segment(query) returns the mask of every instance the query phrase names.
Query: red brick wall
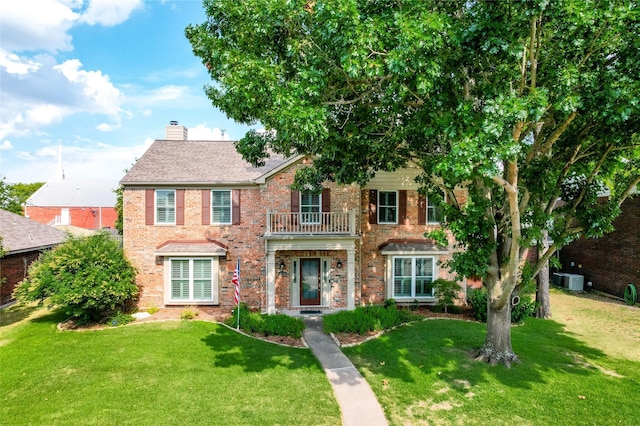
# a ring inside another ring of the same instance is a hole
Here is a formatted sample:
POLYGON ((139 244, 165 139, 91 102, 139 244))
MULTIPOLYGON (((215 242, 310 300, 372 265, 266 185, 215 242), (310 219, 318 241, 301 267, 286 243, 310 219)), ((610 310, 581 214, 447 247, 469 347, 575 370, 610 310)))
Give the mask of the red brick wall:
POLYGON ((588 282, 592 282, 592 288, 604 292, 621 297, 627 284, 634 283, 638 289, 640 285, 640 196, 624 202, 622 206, 622 213, 614 222, 615 231, 598 239, 580 239, 560 250, 560 259, 562 266, 562 272, 574 273, 584 275, 585 290, 588 282))
MULTIPOLYGON (((114 229, 114 225, 117 218, 117 214, 114 207, 68 207, 70 217, 71 225, 87 229, 94 229, 109 228, 114 229)), ((30 219, 43 224, 49 224, 56 220, 56 216, 61 217, 61 212, 64 207, 50 207, 28 206, 25 213, 30 219)))
MULTIPOLYGON (((261 187, 241 188, 241 221, 239 225, 218 226, 212 225, 202 225, 201 210, 201 188, 185 188, 184 226, 167 226, 145 225, 145 188, 126 188, 124 192, 124 245, 127 255, 138 270, 138 283, 141 289, 140 306, 162 306, 164 302, 163 263, 153 255, 156 247, 168 240, 203 240, 208 237, 227 246, 229 261, 221 258, 219 274, 219 302, 222 309, 232 309, 234 289, 231 282, 236 258, 241 257, 241 299, 254 308, 266 308, 266 274, 264 233, 266 229, 266 211, 291 212, 291 194, 289 186, 293 181, 295 172, 302 164, 297 164, 282 171, 270 179, 261 187)), ((357 242, 355 257, 355 304, 370 303, 380 303, 384 300, 385 290, 384 280, 385 260, 377 247, 389 239, 408 238, 422 238, 424 232, 438 225, 418 225, 418 195, 416 191, 407 191, 407 211, 408 225, 372 225, 368 223, 368 193, 355 185, 340 187, 331 183, 331 212, 346 212, 356 209, 356 225, 360 230, 362 239, 357 242)), ((347 291, 347 259, 345 250, 308 253, 304 255, 330 257, 332 264, 331 278, 332 282, 331 305, 335 307, 345 307, 347 291), (337 268, 338 259, 343 264, 342 270, 337 268)), ((276 308, 290 308, 290 273, 276 276, 276 308)), ((276 264, 283 260, 289 268, 289 258, 301 255, 294 252, 276 252, 276 264)), ((439 268, 439 277, 452 278, 444 268, 439 268)), ((464 202, 465 193, 461 190, 459 202, 464 202)), ((447 255, 440 258, 444 261, 447 255)))
POLYGON ((39 257, 40 252, 36 251, 37 252, 29 252, 12 255, 8 255, 0 259, 0 275, 5 281, 0 287, 0 305, 6 304, 12 300, 11 295, 16 285, 22 281, 27 275, 28 266, 39 257))
MULTIPOLYGON (((418 225, 418 192, 414 190, 407 191, 407 224, 402 225, 370 224, 368 219, 369 205, 369 191, 364 189, 361 193, 361 231, 362 238, 360 244, 362 275, 361 295, 362 303, 371 304, 378 304, 383 302, 385 298, 385 265, 386 257, 381 255, 378 246, 391 239, 409 239, 424 238, 425 232, 439 228, 437 224, 418 225)), ((438 278, 453 279, 445 268, 438 267, 438 278)), ((440 262, 450 258, 450 254, 439 256, 440 262)), ((453 241, 450 235, 449 250, 453 248, 453 241)))
MULTIPOLYGON (((264 233, 266 229, 266 211, 290 212, 291 197, 289 186, 299 165, 295 165, 277 174, 262 187, 242 188, 240 192, 241 202, 241 220, 239 225, 202 225, 201 208, 202 203, 201 188, 185 188, 184 226, 145 225, 145 188, 125 188, 123 201, 124 215, 124 247, 127 255, 138 270, 137 282, 141 289, 140 306, 162 306, 164 302, 163 264, 154 255, 155 248, 167 240, 202 240, 209 238, 227 246, 230 262, 221 257, 219 275, 219 306, 230 309, 234 302, 234 288, 231 281, 237 257, 241 257, 241 299, 252 307, 263 309, 266 305, 266 274, 264 233)), ((357 208, 359 191, 356 187, 339 188, 334 185, 328 185, 331 189, 331 211, 347 211, 351 208, 357 208)), ((289 277, 277 277, 277 308, 286 308, 290 304, 288 292, 289 277)), ((278 259, 291 253, 275 253, 278 259)), ((346 254, 341 261, 346 266, 346 254)), ((346 289, 346 271, 343 283, 346 289)))

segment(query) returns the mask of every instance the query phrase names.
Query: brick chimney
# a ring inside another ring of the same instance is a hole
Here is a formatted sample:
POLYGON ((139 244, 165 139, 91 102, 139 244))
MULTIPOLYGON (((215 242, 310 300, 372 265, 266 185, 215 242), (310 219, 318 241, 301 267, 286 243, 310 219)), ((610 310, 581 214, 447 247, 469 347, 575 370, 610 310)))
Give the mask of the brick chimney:
POLYGON ((175 140, 184 141, 188 140, 188 129, 184 126, 178 124, 178 121, 170 121, 170 124, 166 128, 166 140, 175 140))

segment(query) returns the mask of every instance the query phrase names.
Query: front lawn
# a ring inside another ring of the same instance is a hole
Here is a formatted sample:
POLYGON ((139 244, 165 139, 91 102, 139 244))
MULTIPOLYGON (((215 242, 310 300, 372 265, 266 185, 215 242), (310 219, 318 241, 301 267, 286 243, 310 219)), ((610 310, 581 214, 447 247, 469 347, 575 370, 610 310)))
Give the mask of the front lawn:
POLYGON ((592 305, 590 301, 569 295, 552 295, 552 307, 557 312, 555 320, 528 319, 524 325, 512 328, 513 347, 522 362, 509 369, 501 366, 495 367, 472 361, 468 354, 483 343, 486 324, 441 319, 425 321, 402 327, 364 344, 344 350, 371 385, 391 424, 540 425, 600 425, 637 424, 640 420, 640 362, 632 350, 625 355, 611 356, 608 347, 623 339, 626 346, 637 348, 640 340, 636 327, 640 320, 640 309, 592 305), (616 334, 607 341, 590 338, 591 333, 604 334, 614 329, 611 322, 616 324, 616 329, 627 327, 628 333, 616 334), (575 302, 575 308, 569 314, 565 306, 575 302), (610 317, 610 308, 619 313, 618 319, 610 317))
MULTIPOLYGON (((0 423, 8 425, 54 425, 58 424, 97 425, 201 425, 218 424, 231 425, 340 424, 340 413, 330 385, 322 368, 308 349, 287 348, 242 336, 220 325, 199 321, 176 321, 138 324, 95 331, 58 331, 56 325, 65 318, 59 314, 47 314, 10 326, 3 320, 0 329, 0 423)), ((20 315, 6 310, 2 317, 20 319, 20 315)))

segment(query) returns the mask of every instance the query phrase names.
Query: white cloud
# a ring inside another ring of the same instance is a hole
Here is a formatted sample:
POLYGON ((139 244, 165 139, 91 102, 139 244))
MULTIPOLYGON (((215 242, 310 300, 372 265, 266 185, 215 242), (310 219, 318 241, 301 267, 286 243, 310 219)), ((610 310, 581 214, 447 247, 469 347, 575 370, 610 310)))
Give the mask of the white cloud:
MULTIPOLYGON (((104 143, 84 140, 81 145, 62 144, 62 157, 66 178, 71 179, 101 179, 118 181, 125 175, 124 170, 130 168, 133 164, 149 147, 154 140, 148 138, 142 143, 125 147, 104 143)), ((32 153, 21 151, 17 153, 16 157, 21 164, 16 165, 14 161, 1 164, 3 175, 7 177, 7 182, 27 182, 46 181, 54 177, 57 169, 58 151, 58 144, 43 147, 32 153)))
POLYGON ((178 99, 184 96, 184 95, 188 90, 188 86, 183 86, 169 85, 161 87, 150 92, 147 98, 149 102, 161 102, 178 99))
POLYGON ((66 33, 79 17, 69 6, 58 1, 52 0, 22 0, 18 1, 0 1, 0 26, 2 30, 2 42, 3 48, 13 52, 40 50, 54 51, 71 50, 71 36, 66 33))
POLYGON ((97 130, 104 132, 109 132, 113 130, 113 127, 110 125, 106 123, 102 123, 97 126, 96 127, 97 130))
POLYGON ((24 120, 21 124, 25 125, 30 128, 39 128, 59 121, 63 118, 71 113, 71 110, 67 107, 50 104, 40 104, 27 109, 24 115, 24 120))
POLYGON ((0 78, 3 82, 2 87, 2 109, 0 109, 0 140, 10 135, 28 135, 75 113, 89 113, 106 115, 119 122, 121 114, 128 114, 121 107, 125 96, 111 83, 110 78, 99 70, 84 70, 80 61, 76 59, 68 60, 57 66, 52 57, 44 56, 39 59, 40 67, 26 74, 10 74, 0 66, 0 78))
POLYGON ((107 114, 114 115, 118 113, 120 109, 120 104, 123 100, 122 94, 110 81, 108 75, 103 75, 101 71, 86 71, 79 69, 82 65, 78 59, 66 60, 63 64, 52 67, 63 74, 68 80, 76 85, 78 90, 82 92, 85 98, 83 104, 84 108, 97 112, 107 114))
POLYGON ((143 112, 143 116, 148 117, 152 115, 152 110, 148 109, 144 111, 143 112))
POLYGON ((209 128, 204 124, 200 124, 193 128, 188 128, 188 139, 191 140, 229 140, 229 136, 226 133, 224 129, 216 128, 209 128))
POLYGON ((126 21, 129 17, 132 11, 143 6, 142 0, 92 0, 86 10, 80 18, 80 22, 86 23, 90 25, 100 24, 106 26, 113 26, 126 21))
POLYGON ((9 150, 14 149, 13 145, 12 144, 9 140, 3 140, 1 144, 0 145, 0 150, 9 150))
POLYGON ((13 74, 17 74, 21 75, 38 70, 41 64, 32 60, 19 57, 18 55, 4 51, 5 50, 0 49, 0 67, 5 68, 8 73, 13 74))

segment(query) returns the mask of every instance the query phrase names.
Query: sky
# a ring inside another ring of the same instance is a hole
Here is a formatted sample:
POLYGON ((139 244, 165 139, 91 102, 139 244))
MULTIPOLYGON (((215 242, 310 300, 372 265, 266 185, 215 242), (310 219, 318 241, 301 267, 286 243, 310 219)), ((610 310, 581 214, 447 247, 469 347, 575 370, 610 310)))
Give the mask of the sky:
POLYGON ((12 0, 0 2, 0 180, 4 177, 7 183, 45 182, 55 177, 60 151, 65 178, 74 180, 95 179, 119 181, 155 139, 164 139, 166 125, 174 119, 189 129, 189 139, 239 140, 249 128, 228 119, 224 113, 212 106, 202 87, 211 81, 201 60, 194 56, 184 33, 185 26, 206 22, 206 15, 200 0, 12 0))

